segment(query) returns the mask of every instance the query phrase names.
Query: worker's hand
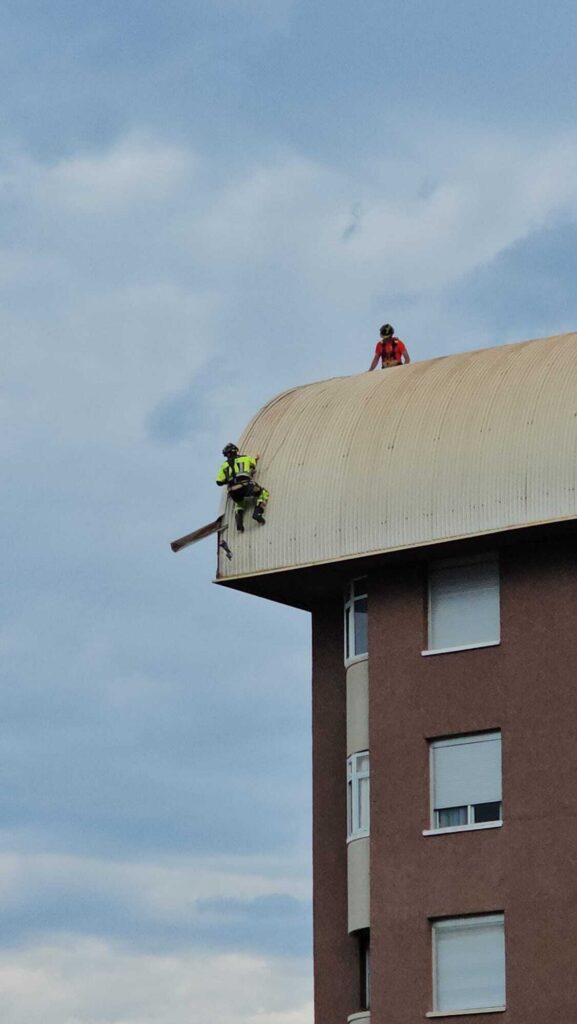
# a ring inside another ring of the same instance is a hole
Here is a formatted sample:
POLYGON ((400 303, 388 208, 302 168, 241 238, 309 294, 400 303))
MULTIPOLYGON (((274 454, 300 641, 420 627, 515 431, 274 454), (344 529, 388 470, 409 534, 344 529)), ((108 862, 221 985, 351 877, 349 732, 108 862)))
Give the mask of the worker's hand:
POLYGON ((254 457, 255 462, 259 462, 258 461, 260 457, 260 454, 255 454, 254 457))

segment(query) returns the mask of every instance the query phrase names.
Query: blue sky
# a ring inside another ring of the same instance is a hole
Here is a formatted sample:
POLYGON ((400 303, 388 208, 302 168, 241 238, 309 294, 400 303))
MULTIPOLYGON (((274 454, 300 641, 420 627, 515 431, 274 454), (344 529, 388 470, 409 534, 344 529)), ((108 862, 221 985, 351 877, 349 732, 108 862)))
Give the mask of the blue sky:
POLYGON ((577 12, 572 4, 505 0, 345 4, 295 0, 123 0, 5 0, 0 45, 0 83, 3 99, 0 159, 0 317, 4 353, 0 390, 4 557, 0 636, 4 680, 0 693, 0 1019, 6 1024, 311 1024, 309 622, 304 614, 213 587, 214 552, 211 541, 173 557, 168 541, 215 517, 219 497, 213 482, 223 443, 236 437, 259 406, 287 386, 367 368, 380 323, 392 321, 415 359, 576 329, 577 319, 577 126, 575 122, 577 12))

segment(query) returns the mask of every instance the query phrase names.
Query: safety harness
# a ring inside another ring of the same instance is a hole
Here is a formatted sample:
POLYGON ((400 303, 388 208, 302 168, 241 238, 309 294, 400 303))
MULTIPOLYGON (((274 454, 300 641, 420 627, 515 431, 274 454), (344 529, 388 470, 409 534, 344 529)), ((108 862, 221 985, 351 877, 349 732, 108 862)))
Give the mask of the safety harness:
POLYGON ((228 464, 230 471, 230 476, 227 481, 227 488, 228 492, 231 496, 235 500, 250 496, 252 479, 250 473, 235 473, 235 465, 237 457, 227 459, 228 464))
POLYGON ((238 456, 234 458, 230 458, 227 460, 230 471, 230 476, 227 482, 229 486, 249 482, 252 478, 250 473, 246 472, 241 472, 239 473, 235 472, 235 466, 238 456))
POLYGON ((381 367, 384 368, 387 360, 392 359, 396 362, 400 362, 397 357, 398 343, 397 339, 393 338, 382 340, 381 357, 381 367), (385 348, 390 345, 390 350, 387 352, 385 348))

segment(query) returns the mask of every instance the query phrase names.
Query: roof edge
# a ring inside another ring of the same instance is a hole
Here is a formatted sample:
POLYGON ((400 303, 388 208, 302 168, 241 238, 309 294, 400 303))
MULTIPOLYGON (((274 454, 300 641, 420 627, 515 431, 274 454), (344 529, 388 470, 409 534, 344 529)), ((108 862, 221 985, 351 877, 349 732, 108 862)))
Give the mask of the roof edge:
POLYGON ((288 574, 302 570, 334 564, 339 564, 360 559, 414 549, 429 548, 471 539, 530 529, 558 523, 577 521, 577 515, 573 514, 559 517, 538 520, 528 523, 511 524, 496 528, 468 533, 451 535, 440 538, 426 540, 357 552, 335 558, 331 558, 289 566, 279 566, 275 568, 259 570, 254 572, 229 575, 222 577, 217 576, 213 578, 212 583, 225 586, 232 585, 237 581, 241 581, 282 574, 288 574))

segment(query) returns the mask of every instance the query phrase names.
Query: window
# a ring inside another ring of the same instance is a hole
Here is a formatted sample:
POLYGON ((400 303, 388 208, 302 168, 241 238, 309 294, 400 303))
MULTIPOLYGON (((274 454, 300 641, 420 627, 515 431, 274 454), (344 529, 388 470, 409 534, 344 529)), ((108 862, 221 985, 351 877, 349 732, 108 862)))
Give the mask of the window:
POLYGON ((353 581, 347 588, 345 602, 345 660, 347 661, 356 657, 366 655, 368 651, 368 614, 367 591, 367 582, 366 577, 353 581))
POLYGON ((502 817, 501 790, 501 732, 493 732, 453 737, 434 741, 430 744, 432 806, 432 830, 459 828, 487 827, 491 823, 500 824, 502 817))
POLYGON ((370 774, 369 755, 368 750, 351 755, 347 762, 347 839, 352 840, 369 834, 370 818, 369 800, 370 796, 370 774))
POLYGON ((428 652, 436 652, 497 644, 500 640, 499 575, 497 558, 492 556, 460 562, 448 562, 433 564, 429 571, 428 629, 428 652))
POLYGON ((433 922, 433 998, 434 1012, 469 1011, 484 1009, 503 1009, 505 1005, 505 961, 504 920, 503 913, 479 916, 437 920, 433 922))
POLYGON ((359 942, 360 982, 360 1002, 361 1010, 370 1010, 370 1004, 370 929, 364 929, 357 933, 359 942))

